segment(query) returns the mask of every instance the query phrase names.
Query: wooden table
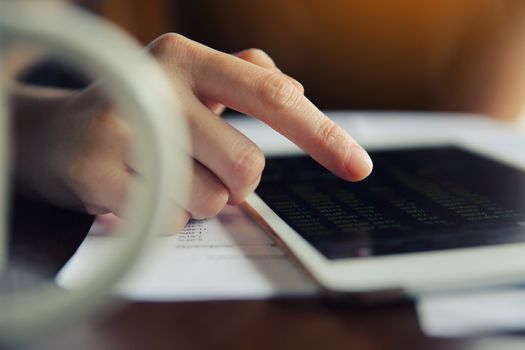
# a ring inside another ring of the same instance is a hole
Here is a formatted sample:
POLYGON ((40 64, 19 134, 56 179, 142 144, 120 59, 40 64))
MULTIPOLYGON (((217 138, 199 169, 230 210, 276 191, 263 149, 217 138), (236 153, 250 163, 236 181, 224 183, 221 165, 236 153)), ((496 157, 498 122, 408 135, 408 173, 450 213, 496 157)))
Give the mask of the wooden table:
MULTIPOLYGON (((112 310, 70 326, 35 342, 28 348, 35 349, 254 349, 361 349, 365 350, 414 349, 513 349, 522 347, 507 347, 506 341, 521 341, 520 336, 506 337, 496 340, 497 347, 487 347, 478 339, 449 340, 428 338, 421 333, 413 305, 409 303, 369 307, 340 304, 319 298, 300 299, 160 303, 132 303, 116 302, 112 310)), ((28 261, 41 267, 41 274, 52 276, 71 255, 82 240, 92 221, 92 217, 67 211, 29 200, 16 198, 12 224, 13 239, 10 259, 14 262, 28 261)))

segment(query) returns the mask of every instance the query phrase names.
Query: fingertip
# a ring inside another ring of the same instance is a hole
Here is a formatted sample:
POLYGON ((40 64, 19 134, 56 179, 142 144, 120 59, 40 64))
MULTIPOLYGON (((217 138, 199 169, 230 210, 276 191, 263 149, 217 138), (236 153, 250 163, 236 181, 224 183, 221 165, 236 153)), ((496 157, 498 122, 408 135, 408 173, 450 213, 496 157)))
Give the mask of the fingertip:
POLYGON ((164 236, 170 236, 178 233, 183 230, 186 224, 190 221, 191 217, 190 213, 185 210, 181 208, 177 208, 176 212, 173 215, 170 219, 168 226, 162 234, 164 236))
POLYGON ((350 154, 346 161, 345 168, 347 172, 349 181, 360 181, 364 179, 369 176, 372 171, 373 167, 373 163, 369 155, 362 147, 355 143, 350 147, 350 154))

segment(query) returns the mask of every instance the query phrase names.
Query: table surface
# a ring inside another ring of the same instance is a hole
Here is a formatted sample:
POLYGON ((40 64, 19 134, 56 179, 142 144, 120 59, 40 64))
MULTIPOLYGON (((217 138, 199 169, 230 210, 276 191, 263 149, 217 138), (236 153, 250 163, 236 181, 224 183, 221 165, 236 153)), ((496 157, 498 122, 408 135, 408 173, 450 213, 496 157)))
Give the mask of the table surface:
MULTIPOLYGON (((427 338, 420 330, 414 306, 409 302, 378 306, 347 305, 320 298, 299 299, 157 303, 127 303, 116 301, 110 310, 57 331, 26 346, 32 349, 248 349, 287 348, 388 350, 394 349, 488 349, 496 345, 498 350, 503 349, 525 348, 525 339, 518 335, 490 339, 490 347, 485 346, 488 340, 479 338, 450 340, 427 338)), ((87 215, 68 211, 23 198, 15 198, 11 224, 12 234, 10 256, 11 264, 29 263, 40 266, 40 273, 51 278, 73 253, 82 240, 93 219, 87 215)))

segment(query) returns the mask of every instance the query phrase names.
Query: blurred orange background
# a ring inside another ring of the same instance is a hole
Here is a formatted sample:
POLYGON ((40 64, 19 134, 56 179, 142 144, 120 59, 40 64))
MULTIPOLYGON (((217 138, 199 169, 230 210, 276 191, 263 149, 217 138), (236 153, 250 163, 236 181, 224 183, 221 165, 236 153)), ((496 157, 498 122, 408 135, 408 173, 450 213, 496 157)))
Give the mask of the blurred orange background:
POLYGON ((525 2, 521 0, 386 0, 379 1, 359 0, 224 0, 220 1, 202 0, 183 1, 165 0, 108 0, 104 1, 83 1, 92 9, 121 26, 143 43, 147 43, 164 32, 175 31, 222 51, 232 52, 256 46, 269 53, 283 70, 303 83, 308 97, 322 108, 331 109, 451 110, 485 113, 504 119, 516 119, 525 103, 525 2))

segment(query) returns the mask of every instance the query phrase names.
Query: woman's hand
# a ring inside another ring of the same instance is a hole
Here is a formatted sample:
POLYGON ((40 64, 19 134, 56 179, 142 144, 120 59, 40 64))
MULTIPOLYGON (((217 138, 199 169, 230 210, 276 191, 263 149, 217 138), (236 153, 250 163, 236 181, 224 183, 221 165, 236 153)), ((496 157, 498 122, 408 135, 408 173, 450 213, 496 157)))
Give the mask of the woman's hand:
MULTIPOLYGON (((264 156, 254 143, 218 116, 226 106, 238 111, 258 118, 294 142, 320 163, 340 177, 350 181, 361 180, 371 172, 372 164, 367 154, 351 137, 316 108, 303 94, 303 88, 298 82, 279 71, 269 56, 262 51, 253 49, 230 55, 212 49, 176 34, 166 34, 153 41, 147 48, 163 67, 173 84, 190 127, 193 146, 194 173, 190 201, 184 209, 184 218, 176 224, 178 230, 191 218, 204 218, 214 216, 227 204, 239 204, 256 188, 264 167, 264 156)), ((36 140, 20 139, 22 144, 29 143, 25 157, 26 168, 35 168, 27 163, 39 149, 45 149, 49 156, 37 162, 39 167, 51 169, 39 173, 48 173, 53 180, 55 184, 49 187, 61 194, 50 195, 43 185, 37 192, 67 205, 81 205, 91 213, 99 214, 107 212, 120 213, 125 203, 128 185, 133 181, 138 181, 129 162, 129 147, 133 137, 129 126, 98 93, 96 88, 92 87, 63 99, 60 108, 56 108, 41 120, 41 128, 32 134, 44 134, 36 140)))

